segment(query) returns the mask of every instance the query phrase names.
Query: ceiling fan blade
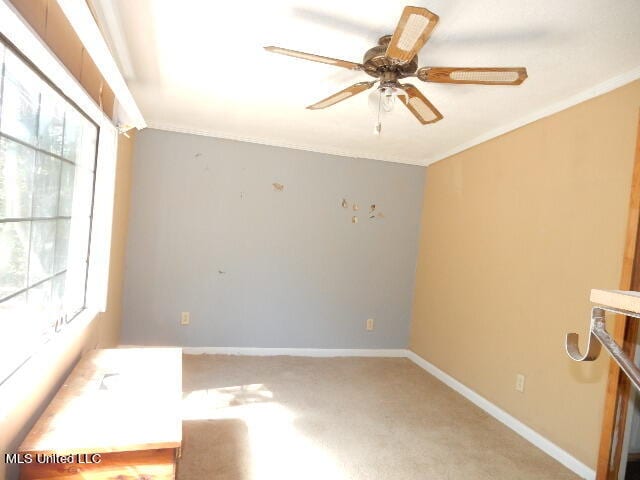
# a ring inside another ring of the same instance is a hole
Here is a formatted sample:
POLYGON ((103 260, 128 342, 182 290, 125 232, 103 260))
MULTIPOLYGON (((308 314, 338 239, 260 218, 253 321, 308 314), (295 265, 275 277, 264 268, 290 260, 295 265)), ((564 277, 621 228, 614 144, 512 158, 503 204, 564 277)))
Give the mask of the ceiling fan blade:
POLYGON ((416 76, 421 80, 427 82, 465 84, 502 85, 520 85, 527 77, 527 73, 526 68, 522 67, 502 68, 482 68, 484 67, 472 68, 440 67, 422 67, 416 72, 416 76))
POLYGON ((359 82, 316 103, 305 108, 313 110, 326 108, 355 95, 372 87, 377 82, 374 81, 370 82, 359 82))
POLYGON ((363 70, 363 65, 356 63, 338 59, 318 55, 272 46, 265 46, 265 50, 275 53, 294 57, 317 62, 328 64, 344 68, 355 70, 363 70))
POLYGON ((429 38, 439 19, 437 15, 424 8, 407 6, 404 10, 387 48, 386 57, 394 60, 399 63, 406 63, 412 60, 429 38))
POLYGON ((437 122, 443 118, 442 114, 427 99, 417 88, 410 84, 404 84, 402 87, 407 94, 407 99, 402 102, 420 122, 423 125, 437 122))

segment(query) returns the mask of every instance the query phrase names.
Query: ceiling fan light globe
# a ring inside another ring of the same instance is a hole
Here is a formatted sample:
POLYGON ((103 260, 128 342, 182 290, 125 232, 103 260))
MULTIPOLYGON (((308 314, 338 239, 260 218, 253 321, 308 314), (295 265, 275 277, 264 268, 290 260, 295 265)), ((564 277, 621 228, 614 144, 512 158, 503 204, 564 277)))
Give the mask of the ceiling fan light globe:
POLYGON ((371 92, 368 96, 368 104, 370 111, 376 115, 380 114, 381 117, 384 116, 390 112, 390 110, 387 110, 384 104, 385 102, 384 96, 382 93, 381 88, 377 88, 371 92))
POLYGON ((381 90, 381 109, 386 112, 390 112, 394 109, 396 94, 395 89, 390 87, 386 87, 381 90))
POLYGON ((403 100, 405 92, 400 88, 389 86, 381 86, 369 94, 368 103, 371 110, 377 114, 379 110, 380 115, 384 115, 393 111, 397 102, 403 100), (396 97, 400 97, 399 101, 396 97))

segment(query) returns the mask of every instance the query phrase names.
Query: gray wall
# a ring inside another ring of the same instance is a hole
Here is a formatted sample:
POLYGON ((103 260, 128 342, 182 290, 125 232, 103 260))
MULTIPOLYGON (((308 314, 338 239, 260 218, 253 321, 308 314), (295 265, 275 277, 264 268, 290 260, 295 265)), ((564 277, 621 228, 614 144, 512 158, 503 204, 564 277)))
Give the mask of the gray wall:
POLYGON ((408 341, 425 168, 360 159, 355 159, 254 144, 146 129, 138 135, 135 148, 132 200, 126 266, 122 344, 248 347, 381 348, 405 348, 408 341), (368 219, 369 205, 374 202, 384 218, 368 219), (179 324, 181 311, 191 312, 191 324, 183 327, 179 324), (376 319, 373 333, 365 330, 366 318, 376 319), (340 205, 344 197, 350 202, 348 211, 340 205), (273 188, 274 181, 285 186, 281 192, 273 188), (353 212, 352 203, 356 202, 361 209, 353 212), (352 224, 354 214, 360 221, 352 224))

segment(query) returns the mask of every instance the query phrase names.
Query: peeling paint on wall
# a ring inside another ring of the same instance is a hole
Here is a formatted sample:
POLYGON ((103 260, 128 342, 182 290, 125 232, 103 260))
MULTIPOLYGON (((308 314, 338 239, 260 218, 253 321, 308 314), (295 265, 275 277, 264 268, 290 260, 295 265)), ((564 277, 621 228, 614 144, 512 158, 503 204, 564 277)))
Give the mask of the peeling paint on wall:
MULTIPOLYGON (((383 212, 378 211, 378 207, 375 203, 371 203, 369 206, 368 218, 371 219, 376 219, 376 218, 380 219, 384 218, 383 212)), ((342 198, 341 205, 343 209, 349 209, 350 205, 346 198, 342 198)), ((351 209, 355 212, 360 210, 358 203, 354 202, 351 205, 351 209)), ((358 217, 354 215, 351 218, 351 223, 355 224, 358 223, 358 217)))
POLYGON ((275 191, 280 191, 280 192, 284 190, 284 185, 280 184, 281 183, 273 182, 272 185, 275 191))

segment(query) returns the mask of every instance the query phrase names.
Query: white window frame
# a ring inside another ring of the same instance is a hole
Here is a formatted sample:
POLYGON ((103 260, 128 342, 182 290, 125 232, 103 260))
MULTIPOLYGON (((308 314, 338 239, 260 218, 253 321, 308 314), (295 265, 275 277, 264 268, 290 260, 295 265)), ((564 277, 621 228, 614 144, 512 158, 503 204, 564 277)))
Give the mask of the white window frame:
POLYGON ((7 0, 0 0, 0 32, 31 62, 41 71, 48 80, 73 102, 99 127, 92 222, 90 244, 90 250, 86 291, 86 308, 74 320, 60 335, 64 336, 66 331, 73 331, 92 322, 98 313, 106 311, 108 290, 109 270, 116 170, 118 131, 111 121, 98 106, 81 85, 37 34, 22 18, 7 0))

